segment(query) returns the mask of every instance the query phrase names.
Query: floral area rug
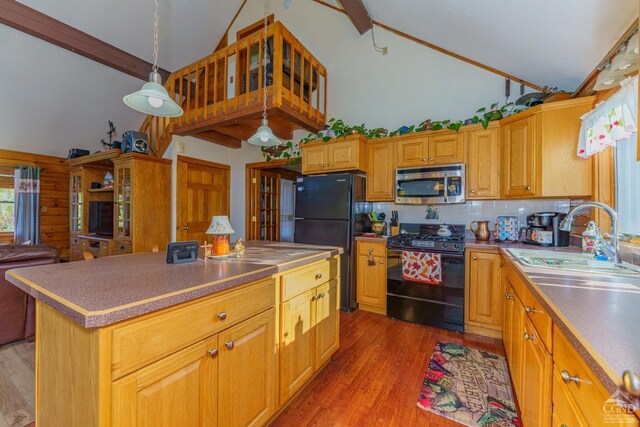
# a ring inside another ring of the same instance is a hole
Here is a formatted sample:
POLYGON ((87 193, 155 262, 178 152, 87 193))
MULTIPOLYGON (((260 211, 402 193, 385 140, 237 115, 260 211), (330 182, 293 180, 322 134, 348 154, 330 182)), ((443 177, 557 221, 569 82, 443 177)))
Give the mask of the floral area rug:
POLYGON ((417 403, 418 407, 457 422, 466 426, 495 427, 520 427, 521 425, 514 402, 506 359, 501 356, 450 343, 437 342, 429 366, 417 403))

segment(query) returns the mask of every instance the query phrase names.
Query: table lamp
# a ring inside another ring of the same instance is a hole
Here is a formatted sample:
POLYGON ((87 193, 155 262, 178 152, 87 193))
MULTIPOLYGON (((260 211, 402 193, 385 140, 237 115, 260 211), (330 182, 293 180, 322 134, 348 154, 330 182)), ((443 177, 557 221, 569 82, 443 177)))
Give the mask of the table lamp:
POLYGON ((230 223, 228 216, 213 216, 211 223, 205 234, 213 235, 213 255, 220 256, 228 255, 230 251, 229 235, 235 233, 230 223))

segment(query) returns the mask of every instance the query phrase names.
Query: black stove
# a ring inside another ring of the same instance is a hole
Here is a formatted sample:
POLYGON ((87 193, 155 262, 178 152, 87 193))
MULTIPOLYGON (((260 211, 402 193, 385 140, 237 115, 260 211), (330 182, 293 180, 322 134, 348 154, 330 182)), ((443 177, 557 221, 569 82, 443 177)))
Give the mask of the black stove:
POLYGON ((399 235, 390 237, 387 241, 388 248, 403 249, 426 250, 436 252, 447 252, 464 253, 465 247, 465 225, 431 224, 416 224, 409 223, 401 225, 399 235), (438 230, 443 226, 447 226, 452 233, 448 236, 442 236, 438 234, 438 230))

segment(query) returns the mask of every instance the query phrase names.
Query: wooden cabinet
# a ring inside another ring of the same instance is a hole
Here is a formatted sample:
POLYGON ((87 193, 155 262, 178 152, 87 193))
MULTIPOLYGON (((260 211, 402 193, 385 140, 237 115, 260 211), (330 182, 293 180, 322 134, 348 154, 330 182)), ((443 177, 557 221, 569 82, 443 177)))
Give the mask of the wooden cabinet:
POLYGON ((467 159, 466 178, 466 198, 470 200, 485 199, 497 199, 500 195, 500 130, 497 122, 492 122, 487 129, 470 130, 465 132, 467 142, 466 155, 467 159))
POLYGON ((85 236, 80 236, 78 239, 80 243, 80 247, 81 257, 86 252, 91 253, 94 258, 99 258, 108 256, 112 255, 112 250, 113 240, 101 238, 85 236))
POLYGON ((366 197, 367 201, 393 201, 395 196, 395 150, 392 142, 387 139, 379 141, 371 141, 367 143, 367 168, 366 197))
POLYGON ((327 142, 318 141, 300 145, 302 160, 302 174, 308 174, 357 170, 362 171, 366 171, 366 138, 361 135, 354 135, 344 138, 338 138, 327 142))
POLYGON ((591 109, 594 101, 593 96, 539 105, 500 121, 502 129, 501 152, 501 196, 506 198, 547 197, 587 197, 592 195, 592 160, 579 158, 576 153, 580 127, 580 117, 591 109))
POLYGON ((549 398, 551 391, 552 359, 529 319, 525 317, 524 331, 522 377, 522 394, 519 399, 525 426, 548 427, 551 423, 551 414, 552 402, 549 398))
POLYGON ((374 312, 380 314, 386 315, 387 289, 386 241, 361 241, 357 242, 358 249, 357 264, 357 285, 356 289, 358 306, 361 310, 374 312))
POLYGON ((459 163, 464 162, 464 133, 446 130, 444 131, 428 132, 418 135, 415 134, 395 139, 397 148, 396 159, 398 168, 444 164, 459 163))
POLYGON ((280 405, 283 405, 308 383, 315 373, 327 363, 339 347, 339 260, 335 258, 329 261, 322 262, 285 274, 281 277, 282 293, 280 308, 281 315, 280 346, 280 405))
POLYGON ((502 336, 503 298, 503 288, 501 280, 501 274, 502 256, 496 251, 467 250, 466 260, 467 264, 466 269, 467 273, 465 291, 466 295, 465 314, 465 331, 498 338, 502 336))

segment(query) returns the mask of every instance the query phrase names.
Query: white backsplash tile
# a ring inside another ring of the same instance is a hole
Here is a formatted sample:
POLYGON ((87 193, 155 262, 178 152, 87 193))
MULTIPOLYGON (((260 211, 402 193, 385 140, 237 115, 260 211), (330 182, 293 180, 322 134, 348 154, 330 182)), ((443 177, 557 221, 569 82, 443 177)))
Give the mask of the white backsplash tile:
POLYGON ((436 223, 463 224, 468 228, 471 221, 488 220, 492 229, 497 216, 517 216, 520 223, 524 225, 527 216, 533 213, 549 211, 556 212, 568 212, 570 203, 568 199, 551 200, 543 199, 527 200, 471 201, 464 204, 434 205, 439 211, 439 220, 425 220, 427 205, 399 205, 392 203, 372 203, 372 210, 379 213, 384 212, 387 218, 391 218, 391 210, 397 210, 400 223, 436 223))

